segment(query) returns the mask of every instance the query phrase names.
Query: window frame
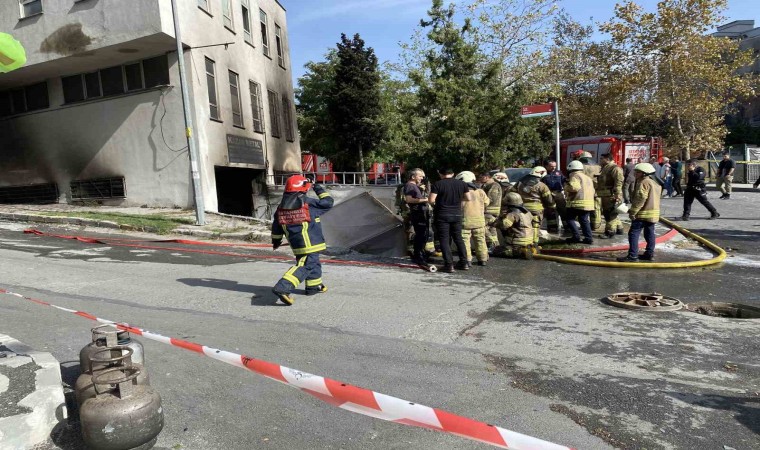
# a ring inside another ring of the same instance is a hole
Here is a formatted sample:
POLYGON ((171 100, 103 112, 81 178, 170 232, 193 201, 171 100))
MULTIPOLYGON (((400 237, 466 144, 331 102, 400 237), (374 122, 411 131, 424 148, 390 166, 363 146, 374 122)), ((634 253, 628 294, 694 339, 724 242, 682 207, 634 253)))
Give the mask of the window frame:
POLYGON ((280 26, 275 22, 275 40, 276 50, 278 58, 278 63, 281 68, 285 69, 285 55, 284 42, 282 38, 282 30, 280 26))
POLYGON ((233 126, 238 128, 245 129, 244 116, 243 114, 242 99, 240 84, 240 78, 239 74, 231 70, 228 70, 228 78, 230 90, 231 102, 232 118, 233 126), (235 97, 237 97, 238 115, 240 118, 237 124, 235 118, 236 114, 234 106, 235 97), (233 92, 234 88, 237 92, 236 96, 233 92), (234 76, 235 83, 233 86, 233 77, 234 76))
POLYGON ((9 117, 26 113, 45 110, 50 108, 50 92, 48 80, 44 80, 38 82, 10 89, 0 92, 0 102, 4 99, 7 100, 6 106, 8 114, 0 116, 1 117, 9 117), (35 87, 40 85, 44 85, 45 99, 45 106, 32 109, 29 106, 29 88, 35 87), (16 100, 20 100, 22 104, 18 109, 16 106, 16 100))
POLYGON ((249 95, 251 103, 253 129, 254 133, 265 134, 264 119, 264 114, 262 94, 261 85, 253 80, 249 80, 249 95))
POLYGON ((293 124, 292 115, 292 106, 289 97, 285 95, 281 95, 282 113, 282 119, 283 121, 285 138, 287 142, 295 142, 295 132, 293 124))
POLYGON ((266 57, 271 58, 270 53, 269 39, 268 18, 267 13, 261 9, 259 11, 260 13, 259 18, 261 35, 262 39, 262 49, 263 53, 266 57))
POLYGON ((146 89, 145 85, 146 86, 144 70, 142 60, 136 62, 124 64, 122 66, 124 85, 124 92, 129 93, 138 91, 146 89), (135 89, 129 89, 129 80, 127 74, 127 66, 134 66, 137 65, 139 69, 140 83, 140 87, 135 89))
POLYGON ((235 29, 234 24, 234 14, 232 0, 222 0, 222 19, 224 27, 226 28, 234 33, 235 29))
POLYGON ((220 112, 218 91, 216 83, 216 72, 215 61, 207 57, 204 57, 204 71, 206 75, 207 89, 209 105, 209 116, 211 120, 222 122, 220 112), (212 103, 211 94, 211 90, 212 86, 216 103, 212 103), (208 62, 211 62, 212 73, 209 73, 208 68, 208 62), (213 83, 209 84, 209 75, 213 81, 213 83), (216 117, 212 113, 213 109, 216 109, 216 117))
POLYGON ((243 29, 244 41, 252 46, 254 45, 253 41, 251 13, 250 4, 250 0, 241 0, 241 16, 243 23, 243 29), (246 18, 248 22, 248 28, 246 31, 246 18))
POLYGON ((268 89, 267 91, 269 108, 270 114, 270 135, 275 138, 281 138, 280 119, 279 114, 279 101, 278 94, 274 91, 268 89))
POLYGON ((44 14, 44 7, 43 0, 19 0, 19 20, 21 20, 39 15, 44 14), (26 15, 24 11, 24 5, 35 3, 35 2, 39 2, 40 11, 32 14, 26 15))
POLYGON ((211 0, 197 0, 197 4, 198 8, 210 15, 212 15, 211 8, 211 0), (202 1, 205 5, 205 8, 201 3, 202 1))

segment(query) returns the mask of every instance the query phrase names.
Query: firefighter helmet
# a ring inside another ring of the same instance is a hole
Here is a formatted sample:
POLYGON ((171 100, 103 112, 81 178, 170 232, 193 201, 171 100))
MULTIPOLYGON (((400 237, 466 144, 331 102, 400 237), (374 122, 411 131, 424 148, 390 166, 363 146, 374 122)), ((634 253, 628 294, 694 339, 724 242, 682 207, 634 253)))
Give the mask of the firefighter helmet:
POLYGON ((583 164, 579 161, 575 160, 575 161, 570 162, 567 167, 568 172, 569 171, 582 171, 583 169, 583 164))
POLYGON ((288 193, 301 192, 306 193, 311 187, 311 181, 307 178, 301 175, 293 175, 286 180, 285 192, 288 193))
POLYGON ((500 182, 509 182, 509 178, 507 174, 503 172, 498 172, 493 175, 493 179, 494 179, 500 182))
POLYGON ((579 158, 580 159, 592 159, 593 157, 593 156, 590 152, 586 151, 583 151, 579 158))
POLYGON ((542 178, 546 175, 547 171, 543 166, 535 166, 531 171, 529 175, 535 177, 542 178))
POLYGON ((460 180, 466 183, 471 183, 475 182, 476 178, 475 174, 473 172, 469 171, 464 171, 459 173, 456 177, 456 179, 460 180))
POLYGON ((511 192, 506 195, 505 202, 505 204, 509 206, 523 206, 523 201, 522 197, 518 194, 514 192, 511 192))
POLYGON ((639 171, 644 173, 648 175, 654 174, 656 171, 652 164, 648 163, 640 163, 635 166, 635 171, 639 171))

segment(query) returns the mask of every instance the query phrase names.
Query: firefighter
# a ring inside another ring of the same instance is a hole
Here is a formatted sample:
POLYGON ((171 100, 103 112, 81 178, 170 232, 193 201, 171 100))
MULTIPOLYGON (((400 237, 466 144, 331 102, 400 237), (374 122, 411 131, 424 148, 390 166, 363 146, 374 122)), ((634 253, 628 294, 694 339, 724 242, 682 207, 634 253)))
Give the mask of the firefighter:
POLYGON ((493 175, 493 179, 501 186, 502 197, 500 205, 503 205, 506 197, 507 193, 511 191, 512 187, 507 174, 503 172, 498 172, 493 175))
POLYGON ((593 244, 592 230, 590 220, 590 215, 594 210, 594 202, 595 192, 592 180, 588 176, 583 173, 584 167, 580 161, 576 160, 571 162, 567 167, 569 173, 567 182, 563 185, 566 197, 567 217, 567 221, 573 236, 565 241, 571 243, 576 243, 593 244), (582 231, 583 237, 582 241, 580 237, 582 231))
POLYGON ((490 199, 483 189, 479 188, 475 183, 476 178, 473 172, 467 171, 463 171, 456 176, 456 178, 463 181, 467 184, 473 195, 471 201, 464 202, 463 207, 463 216, 462 237, 465 244, 467 260, 468 265, 471 265, 473 252, 479 266, 486 266, 489 250, 486 241, 486 224, 485 213, 486 209, 490 204, 490 199))
POLYGON ((510 192, 506 196, 503 204, 502 213, 497 222, 498 226, 503 233, 504 237, 504 246, 499 248, 496 253, 499 256, 514 258, 532 259, 534 250, 533 237, 534 223, 536 220, 529 210, 524 207, 522 197, 518 194, 514 192, 510 192))
POLYGON ((546 210, 547 227, 547 231, 551 233, 558 233, 560 219, 566 232, 569 228, 566 223, 566 203, 563 188, 566 178, 562 172, 557 169, 557 163, 551 159, 547 165, 547 174, 544 178, 543 181, 551 191, 555 204, 555 208, 546 210))
POLYGON ((490 173, 483 173, 479 176, 479 180, 482 189, 486 194, 489 200, 489 204, 485 208, 486 236, 486 241, 489 252, 493 252, 494 248, 499 244, 498 237, 498 230, 495 225, 497 219, 501 213, 502 193, 501 185, 491 177, 490 173))
POLYGON ((403 186, 404 203, 409 213, 409 219, 412 226, 414 235, 412 259, 416 264, 427 264, 427 259, 425 249, 428 241, 430 224, 429 215, 429 207, 427 197, 421 188, 426 175, 422 169, 416 168, 410 171, 409 181, 403 186))
POLYGON ((306 194, 312 187, 312 181, 301 175, 294 175, 287 179, 283 198, 275 213, 271 234, 273 249, 277 249, 281 245, 283 236, 287 238, 297 262, 286 272, 271 291, 284 303, 291 306, 294 302, 291 292, 305 281, 306 287, 306 295, 313 295, 326 292, 327 288, 321 279, 322 272, 319 253, 327 249, 321 226, 320 216, 330 210, 333 205, 333 199, 323 186, 316 184, 312 188, 319 199, 308 198, 306 194))
POLYGON ((552 209, 556 208, 553 196, 549 188, 541 180, 546 174, 546 169, 541 166, 537 166, 532 169, 530 173, 521 179, 517 184, 514 189, 521 197, 523 201, 523 206, 530 211, 534 218, 534 244, 538 244, 540 232, 540 228, 543 218, 545 208, 552 209))
MULTIPOLYGON (((583 171, 592 181, 595 192, 598 188, 598 178, 601 169, 599 165, 593 162, 593 155, 589 152, 583 150, 576 152, 576 159, 582 163, 584 168, 583 171)), ((594 201, 594 209, 591 214, 590 218, 591 222, 592 230, 597 231, 601 226, 602 217, 601 208, 601 199, 595 196, 594 201)))
POLYGON ((660 212, 660 200, 662 193, 662 185, 653 179, 656 174, 656 170, 650 163, 640 163, 635 166, 636 183, 629 214, 632 223, 628 234, 629 242, 629 249, 627 255, 617 258, 619 262, 636 262, 640 260, 653 261, 656 242, 655 225, 659 220, 660 212), (643 229, 646 243, 646 252, 639 257, 639 239, 643 229))
POLYGON ((613 161, 612 157, 609 153, 605 153, 600 157, 601 169, 598 179, 597 195, 601 201, 601 208, 605 221, 605 231, 601 238, 606 239, 612 238, 616 235, 623 235, 623 230, 622 222, 618 218, 618 214, 617 207, 623 202, 623 195, 622 191, 624 179, 623 170, 613 161))

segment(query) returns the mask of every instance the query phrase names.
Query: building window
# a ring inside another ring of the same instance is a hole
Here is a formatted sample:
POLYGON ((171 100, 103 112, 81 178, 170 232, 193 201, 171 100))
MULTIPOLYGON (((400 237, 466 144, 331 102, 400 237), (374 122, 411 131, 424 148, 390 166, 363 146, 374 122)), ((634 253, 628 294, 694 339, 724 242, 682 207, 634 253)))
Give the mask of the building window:
POLYGON ((48 86, 46 82, 42 82, 36 84, 4 92, 0 92, 0 117, 24 113, 49 108, 48 86))
POLYGON ((205 58, 205 66, 210 110, 210 117, 215 120, 219 120, 219 112, 215 79, 215 62, 209 58, 205 58))
POLYGON ((243 128, 244 126, 242 111, 242 101, 239 86, 239 77, 237 73, 229 71, 229 78, 231 101, 233 121, 234 126, 243 128))
POLYGON ((278 138, 281 136, 280 127, 280 120, 279 115, 277 94, 269 89, 268 92, 268 100, 270 116, 270 123, 271 135, 276 138, 278 138))
POLYGON ((43 13, 42 0, 19 0, 20 8, 20 18, 24 18, 43 13))
POLYGON ((285 68, 284 55, 284 49, 282 39, 282 34, 281 29, 279 25, 275 24, 275 32, 276 48, 278 59, 278 64, 283 68, 285 68))
POLYGON ((242 15, 244 36, 244 41, 252 45, 253 45, 252 33, 251 28, 251 20, 249 4, 249 0, 241 0, 242 15))
POLYGON ((205 11, 210 13, 209 5, 209 1, 207 0, 198 0, 198 6, 205 11))
POLYGON ((294 130, 292 118, 291 106, 289 100, 287 96, 283 95, 282 98, 282 109, 284 129, 286 140, 289 142, 294 142, 294 130))
POLYGON ((262 10, 260 10, 260 20, 261 30, 262 44, 263 52, 265 56, 270 56, 269 47, 268 33, 267 22, 267 17, 266 13, 262 10))
POLYGON ((263 113, 263 107, 260 84, 249 80, 249 86, 253 123, 253 128, 255 132, 260 133, 264 132, 262 117, 263 113))
POLYGON ((62 85, 65 103, 71 103, 85 100, 85 92, 82 75, 74 75, 76 76, 62 77, 62 85))
POLYGON ((222 11, 224 26, 231 30, 234 30, 233 22, 232 7, 231 0, 222 0, 222 11))
POLYGON ((124 80, 122 66, 116 66, 109 68, 100 70, 100 79, 103 96, 110 96, 122 94, 124 93, 124 80))
POLYGON ((170 84, 168 61, 167 57, 163 55, 141 61, 144 73, 145 87, 150 88, 157 86, 168 85, 170 84))
POLYGON ((143 72, 141 67, 141 63, 137 63, 124 66, 124 70, 126 82, 126 89, 128 92, 143 89, 143 72))

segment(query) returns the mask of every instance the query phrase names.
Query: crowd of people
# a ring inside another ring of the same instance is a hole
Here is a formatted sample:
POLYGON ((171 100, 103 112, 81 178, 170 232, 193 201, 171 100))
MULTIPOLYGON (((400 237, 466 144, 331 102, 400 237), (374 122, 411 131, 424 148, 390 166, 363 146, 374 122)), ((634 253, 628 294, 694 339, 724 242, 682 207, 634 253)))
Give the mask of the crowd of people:
MULTIPOLYGON (((471 171, 456 173, 450 169, 439 170, 440 180, 428 186, 423 169, 409 171, 409 180, 403 188, 402 209, 408 222, 413 243, 412 260, 418 264, 429 264, 431 256, 442 256, 444 263, 442 271, 469 270, 473 264, 486 265, 490 255, 529 259, 536 252, 541 227, 544 222, 548 233, 559 233, 562 224, 567 243, 589 245, 594 243, 594 231, 599 230, 598 239, 609 239, 625 233, 619 214, 627 214, 632 224, 628 232, 629 250, 618 262, 654 261, 655 225, 660 219, 660 197, 684 197, 682 220, 689 220, 692 204, 695 199, 706 207, 713 221, 721 216, 706 197, 705 171, 693 159, 684 163, 678 158, 647 162, 628 159, 623 167, 618 166, 610 154, 600 155, 598 165, 589 152, 579 151, 572 154, 573 160, 568 164, 564 173, 558 169, 556 161, 548 160, 544 166, 536 166, 516 183, 510 183, 506 173, 482 173, 477 176, 471 171), (639 255, 639 243, 642 233, 647 244, 643 253, 639 255), (459 258, 455 265, 452 244, 459 258), (685 188, 680 184, 685 177, 685 188)), ((719 182, 725 192, 722 198, 729 199, 734 165, 726 163, 719 166, 719 182)))

